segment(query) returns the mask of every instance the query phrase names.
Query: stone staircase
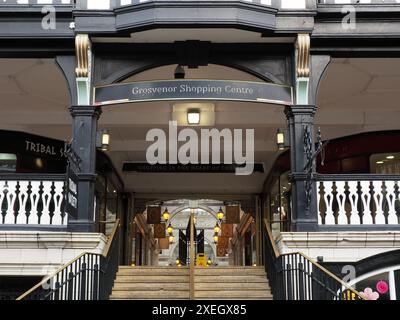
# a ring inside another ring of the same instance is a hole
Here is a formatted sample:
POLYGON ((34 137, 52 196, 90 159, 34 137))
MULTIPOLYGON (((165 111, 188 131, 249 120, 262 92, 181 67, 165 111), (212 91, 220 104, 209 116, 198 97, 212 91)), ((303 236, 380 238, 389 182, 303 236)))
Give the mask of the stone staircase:
MULTIPOLYGON (((115 300, 182 300, 190 298, 190 277, 189 268, 163 267, 129 267, 121 266, 119 268, 110 299, 115 300)), ((195 268, 194 295, 195 299, 204 300, 271 300, 272 297, 265 271, 263 267, 220 267, 216 268, 195 268)))
POLYGON ((190 295, 189 288, 189 268, 163 267, 130 267, 120 266, 116 278, 110 299, 115 300, 166 300, 189 299, 190 295))
POLYGON ((206 300, 271 300, 273 299, 264 267, 220 267, 216 268, 195 268, 195 299, 206 300))

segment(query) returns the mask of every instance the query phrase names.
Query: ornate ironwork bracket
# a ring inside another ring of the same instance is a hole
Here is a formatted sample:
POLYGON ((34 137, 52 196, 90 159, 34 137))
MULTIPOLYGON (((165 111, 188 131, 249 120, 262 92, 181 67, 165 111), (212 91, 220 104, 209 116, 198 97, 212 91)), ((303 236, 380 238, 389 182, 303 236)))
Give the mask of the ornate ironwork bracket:
POLYGON ((65 142, 64 146, 64 150, 63 152, 67 159, 67 164, 70 170, 71 169, 72 169, 74 173, 80 173, 81 171, 81 166, 82 160, 72 147, 72 141, 70 142, 65 142))
POLYGON ((321 165, 324 165, 325 159, 325 148, 329 141, 323 142, 322 140, 322 136, 320 128, 318 128, 316 139, 317 141, 317 148, 313 154, 312 149, 313 146, 312 143, 312 135, 310 125, 304 125, 304 150, 306 157, 307 162, 303 170, 306 175, 305 185, 306 201, 306 209, 309 210, 311 204, 313 180, 314 180, 314 162, 318 155, 321 154, 321 165))

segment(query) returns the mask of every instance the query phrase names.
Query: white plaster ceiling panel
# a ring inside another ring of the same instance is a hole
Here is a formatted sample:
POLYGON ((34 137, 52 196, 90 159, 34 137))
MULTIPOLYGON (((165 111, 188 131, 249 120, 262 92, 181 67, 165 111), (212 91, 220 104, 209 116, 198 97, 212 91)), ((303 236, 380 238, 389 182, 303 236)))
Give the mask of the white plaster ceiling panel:
POLYGON ((365 91, 369 93, 389 93, 393 92, 397 94, 400 98, 399 81, 398 83, 399 77, 399 75, 393 75, 389 76, 374 76, 365 91))
POLYGON ((38 64, 27 70, 23 74, 18 76, 17 78, 22 90, 26 91, 30 95, 35 96, 52 103, 66 107, 69 105, 69 99, 67 86, 61 71, 58 69, 53 61, 48 61, 38 64))
POLYGON ((361 71, 363 71, 371 75, 388 76, 394 76, 399 77, 400 63, 400 59, 390 58, 378 58, 380 59, 372 58, 360 58, 356 59, 336 59, 337 61, 350 60, 353 67, 357 68, 361 71))
POLYGON ((44 60, 36 59, 0 59, 0 77, 12 75, 17 75, 22 73, 42 62, 44 60))
POLYGON ((0 76, 0 94, 3 101, 7 99, 4 95, 20 95, 21 93, 20 89, 18 85, 14 79, 9 76, 0 76))
POLYGON ((324 107, 327 100, 336 102, 352 96, 365 89, 369 82, 371 77, 368 73, 360 71, 347 62, 343 63, 339 63, 333 62, 329 67, 319 91, 318 101, 321 107, 324 107))

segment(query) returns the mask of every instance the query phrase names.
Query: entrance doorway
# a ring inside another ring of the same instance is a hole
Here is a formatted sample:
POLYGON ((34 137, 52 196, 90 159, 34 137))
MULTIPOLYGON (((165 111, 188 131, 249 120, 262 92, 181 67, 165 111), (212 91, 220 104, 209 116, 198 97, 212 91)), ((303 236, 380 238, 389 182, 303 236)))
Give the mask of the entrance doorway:
POLYGON ((246 213, 241 207, 239 203, 228 203, 227 201, 204 199, 195 201, 198 205, 194 208, 189 207, 193 200, 179 199, 155 204, 155 201, 148 203, 144 212, 136 213, 132 222, 133 230, 131 237, 132 245, 131 264, 135 266, 182 267, 191 265, 190 252, 191 218, 193 214, 193 237, 194 243, 193 248, 194 266, 204 267, 253 266, 257 264, 260 254, 257 249, 256 219, 252 213, 246 213), (153 223, 153 211, 159 212, 160 220, 153 223), (236 218, 231 215, 235 209, 238 214, 236 218))

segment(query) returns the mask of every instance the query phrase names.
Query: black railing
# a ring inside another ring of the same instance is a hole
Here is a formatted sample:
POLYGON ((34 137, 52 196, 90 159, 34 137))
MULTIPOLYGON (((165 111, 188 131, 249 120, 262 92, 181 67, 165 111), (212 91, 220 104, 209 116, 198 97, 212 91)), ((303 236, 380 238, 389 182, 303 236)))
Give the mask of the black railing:
POLYGON ((90 253, 83 253, 35 286, 24 294, 20 296, 17 300, 108 300, 112 290, 113 285, 119 264, 119 239, 120 237, 119 220, 117 220, 113 229, 112 233, 102 254, 90 253))
POLYGON ((281 255, 275 245, 269 223, 265 221, 266 230, 265 239, 265 267, 267 272, 272 293, 275 300, 363 300, 362 296, 355 290, 325 268, 301 253, 291 253, 281 255))

